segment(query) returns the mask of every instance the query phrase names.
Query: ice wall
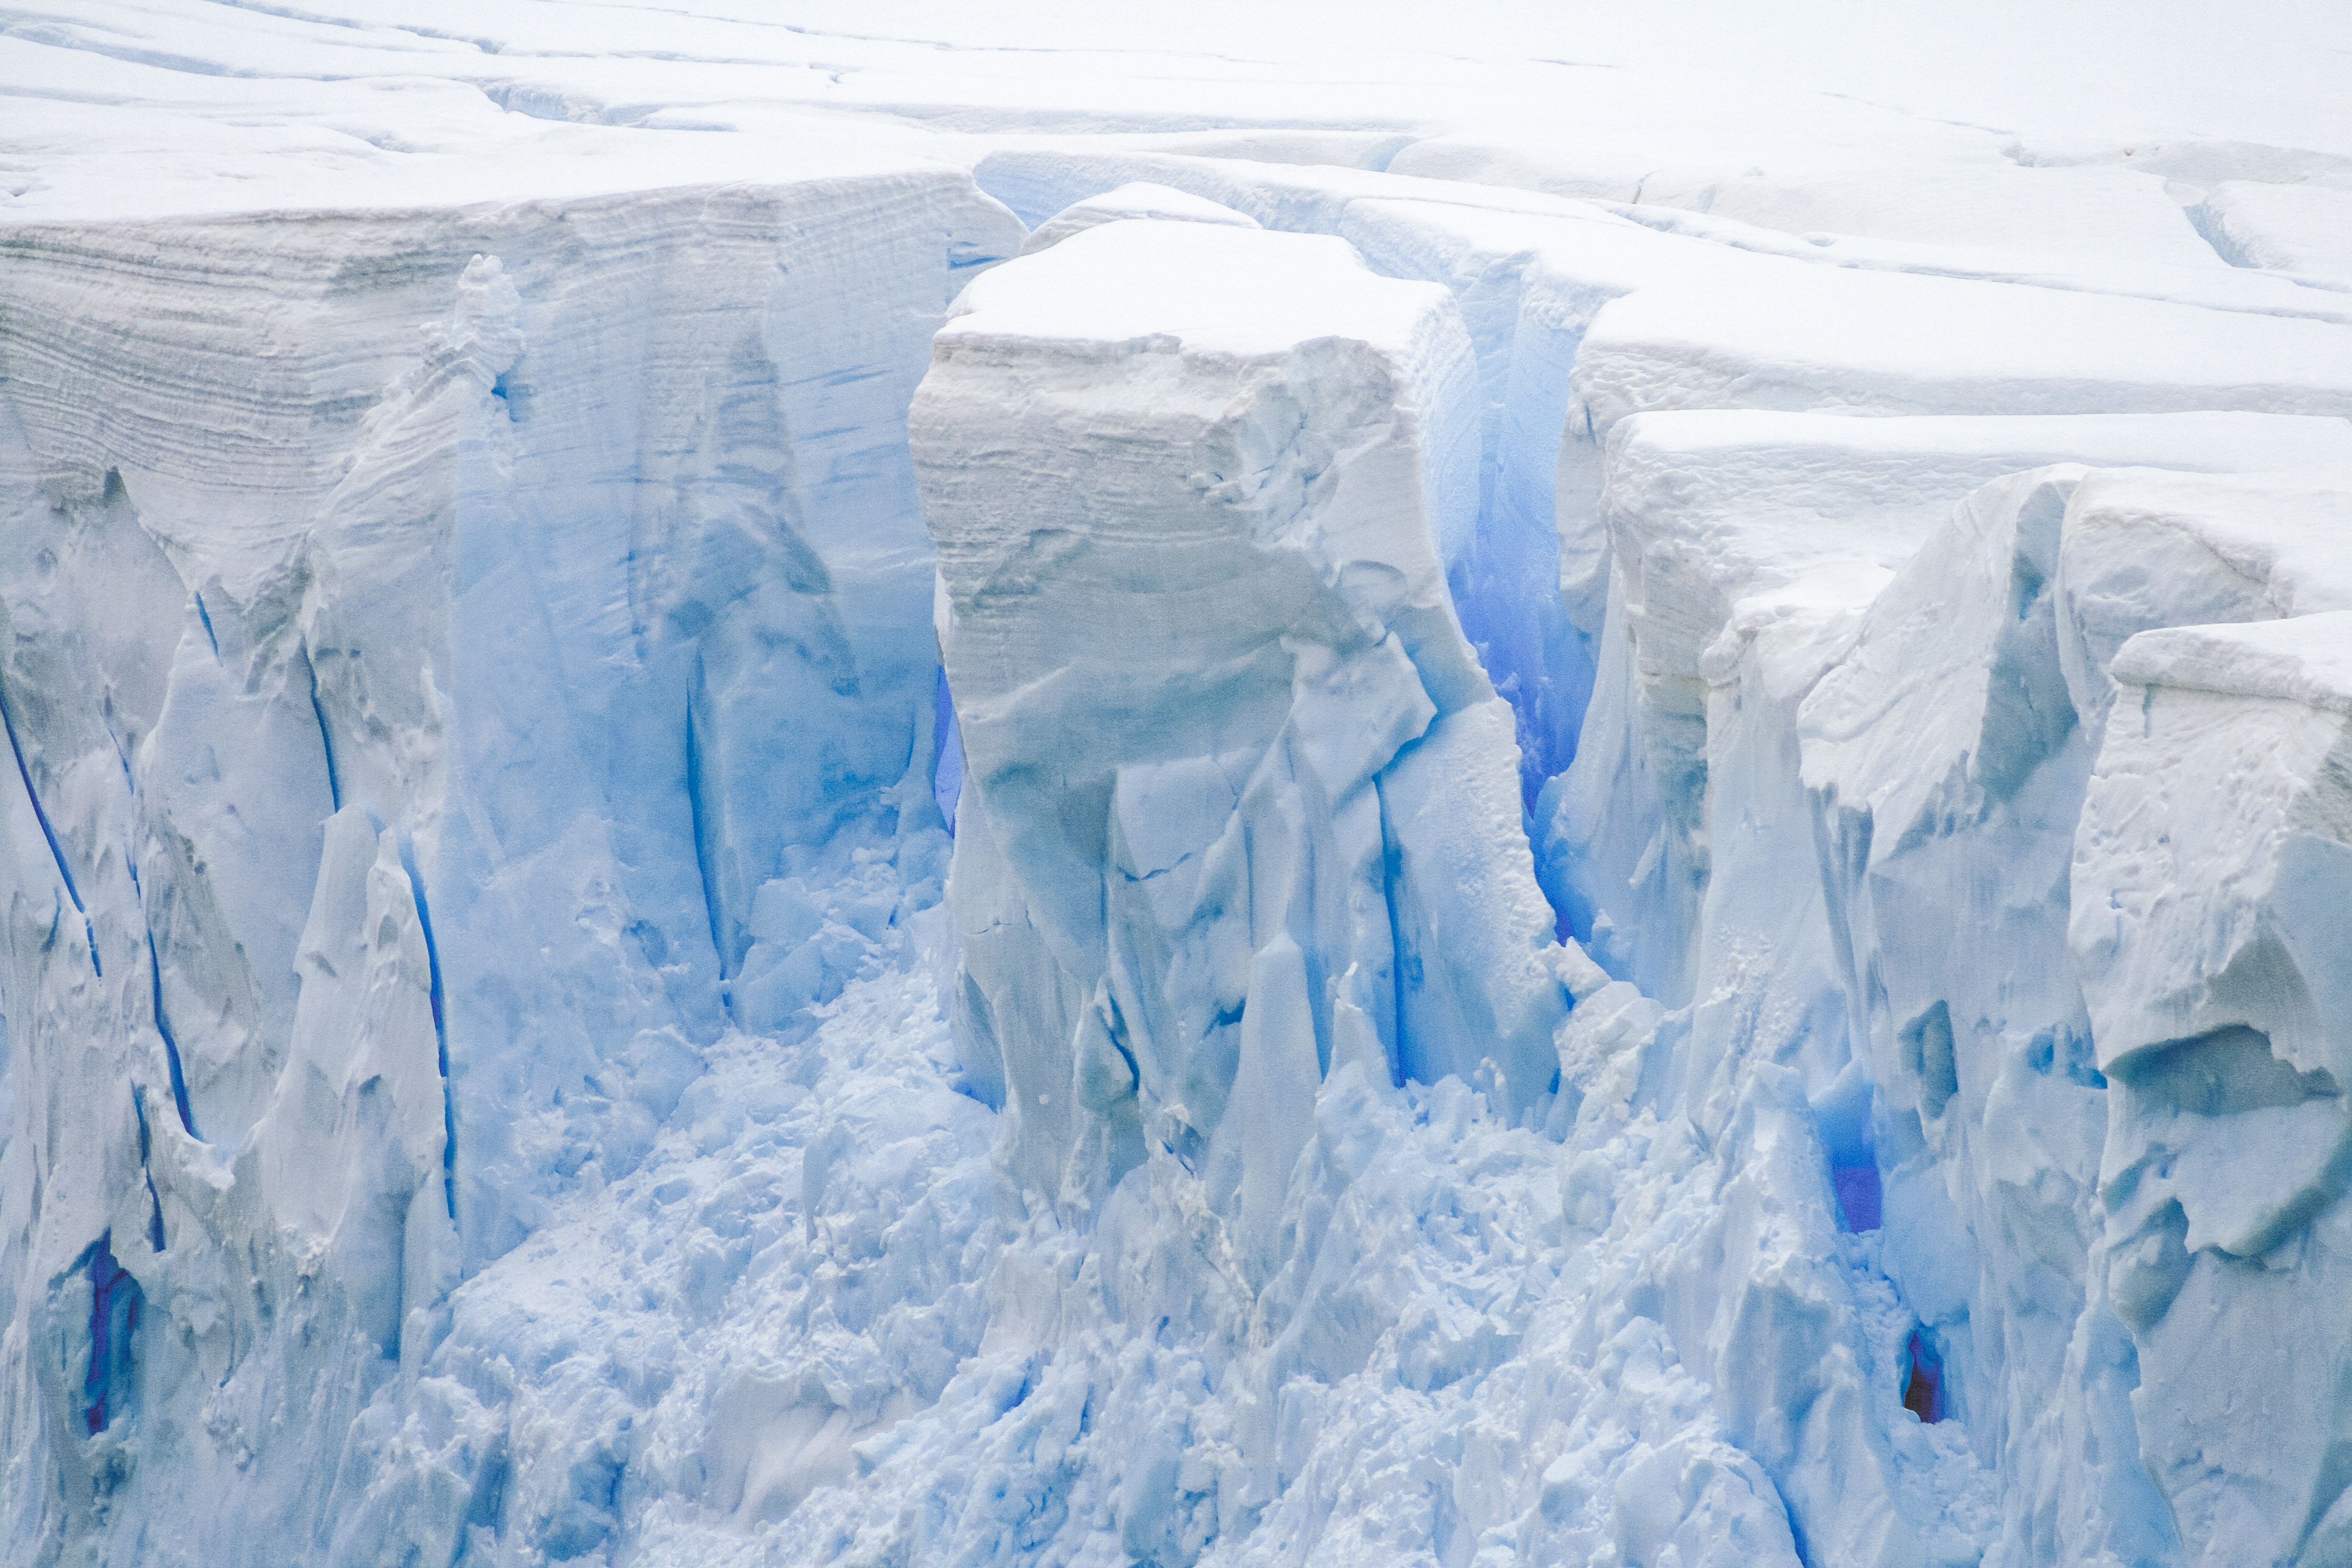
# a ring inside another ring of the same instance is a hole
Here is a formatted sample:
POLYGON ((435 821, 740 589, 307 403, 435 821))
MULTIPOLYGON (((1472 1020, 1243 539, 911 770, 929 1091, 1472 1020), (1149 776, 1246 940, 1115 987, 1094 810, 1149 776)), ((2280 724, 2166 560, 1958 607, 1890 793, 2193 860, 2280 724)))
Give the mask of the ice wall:
MULTIPOLYGON (((953 171, 855 167, 800 183, 426 213, 12 229, 0 448, 11 512, 0 530, 9 744, 7 1401, 11 1540, 96 1561, 269 1561, 323 1548, 377 1462, 360 1413, 379 1396, 400 1405, 450 1328, 449 1291, 542 1224, 561 1194, 631 1171, 730 1022, 772 1027, 847 978, 827 965, 830 897, 803 898, 803 879, 876 857, 937 888, 948 846, 929 798, 932 572, 906 454, 903 410, 961 268, 1018 247, 1019 227, 953 171), (121 1268, 140 1305, 100 1349, 90 1300, 121 1268), (85 1392, 110 1354, 136 1376, 85 1392)), ((402 1528, 446 1538, 494 1483, 495 1445, 447 1470, 402 1528)), ((884 929, 898 898, 847 915, 884 929)))
MULTIPOLYGON (((976 182, 941 164, 791 158, 750 184, 489 206, 8 228, 0 416, 9 960, 0 978, 0 1431, 8 1562, 1444 1563, 2323 1563, 2346 1554, 2340 1384, 2345 682, 2352 344, 2340 290, 2202 259, 2148 175, 1986 176, 1928 214, 1918 190, 1812 174, 1576 201, 1539 191, 1559 171, 1471 136, 1427 139, 1391 174, 1243 157, 1389 159, 1404 137, 1265 132, 1194 139, 1224 157, 1036 135, 981 159, 976 182), (2004 214, 2003 250, 1943 244, 2016 191, 2067 195, 2004 214), (2130 224, 2157 261, 2091 246, 2089 212, 2130 224), (1856 234, 1782 233, 1830 212, 1856 234)), ((2205 220, 2293 225, 2217 184, 2205 220)))
MULTIPOLYGON (((2111 1131, 2109 1085, 2067 942, 2065 892, 2106 698, 2104 663, 2133 631, 2327 607, 2341 489, 2325 479, 2190 479, 2180 469, 2343 471, 2339 329, 2157 300, 2068 301, 2067 289, 1883 276, 1864 280, 1665 247, 1601 215, 1498 212, 1362 177, 1245 174, 1165 160, 1154 174, 1250 212, 1260 222, 1343 233, 1382 271, 1446 279, 1486 357, 1533 380, 1539 353, 1574 365, 1555 482, 1561 554, 1611 584, 1576 764, 1544 793, 1537 861, 1565 924, 1674 1009, 1641 1057, 1635 1106, 1685 1127, 1724 1178, 1864 1233, 1850 1268, 1795 1269, 1806 1302, 1751 1343, 1675 1304, 1672 1266, 1653 1260, 1675 1355, 1738 1344, 1712 1381, 1738 1441, 1765 1463, 1804 1553, 1825 1560, 1969 1559, 1989 1548, 2019 1562, 2217 1560, 2242 1536, 2220 1510, 2247 1504, 2252 1480, 2170 1477, 2155 1456, 2170 1438, 2135 1414, 2144 1347, 2110 1294, 2110 1256, 2137 1233, 2100 1160, 2147 1133, 2111 1131), (1896 1321, 1873 1370, 1857 1384, 1854 1425, 1774 1429, 1785 1411, 1836 1409, 1819 1352, 1780 1360, 1817 1321, 1860 1369, 1873 1366, 1867 1316, 1875 1285, 1896 1321), (1795 1107, 1807 1182, 1831 1177, 1829 1204, 1738 1141, 1770 1097, 1795 1107), (1884 1378, 1917 1361, 1936 1436, 1864 1410, 1884 1378), (1790 306, 1804 340, 1741 348, 1764 330, 1731 280, 1790 306), (1530 294, 1582 288, 1582 321, 1531 325, 1530 294), (1869 1473, 1813 1468, 1884 1453, 1879 1480, 1897 1524, 1873 1524, 1869 1473), (2203 342, 2185 361, 2108 352, 2123 339, 2203 342), (1521 313, 1509 328, 1476 327, 1502 270, 1521 313), (1892 324, 1906 310, 1954 322, 1937 353, 1892 324), (1835 414, 1663 411, 1693 404, 1829 408, 1835 414), (2090 472, 2079 464, 2147 464, 2176 470, 2090 472)), ((2258 1252, 2323 1210, 2326 1182, 2286 1177, 2258 1252)), ((1015 198, 1078 160, 999 159, 996 185, 1015 198)), ((2318 1273, 2284 1312, 2324 1336, 2318 1273)), ((1747 1310, 1761 1298, 1719 1267, 1706 1277, 1747 1310)), ((1488 403, 1492 472, 1508 399, 1488 403)), ((1477 541, 1508 514, 1484 495, 1477 541)), ((2293 1375, 2274 1351, 2255 1384, 2293 1375)), ((2333 1103, 2306 1078, 2294 1103, 2333 1103)), ((2279 1561, 2326 1536, 2283 1538, 2279 1561)))

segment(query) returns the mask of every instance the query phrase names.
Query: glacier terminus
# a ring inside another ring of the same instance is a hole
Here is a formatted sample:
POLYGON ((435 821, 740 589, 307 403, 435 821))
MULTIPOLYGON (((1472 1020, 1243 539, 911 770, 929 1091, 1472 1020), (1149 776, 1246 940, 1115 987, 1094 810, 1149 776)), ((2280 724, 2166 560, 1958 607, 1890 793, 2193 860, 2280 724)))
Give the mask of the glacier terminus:
POLYGON ((14 0, 0 28, 0 1568, 2352 1568, 2352 13, 2289 0, 1950 4, 1024 0, 14 0))

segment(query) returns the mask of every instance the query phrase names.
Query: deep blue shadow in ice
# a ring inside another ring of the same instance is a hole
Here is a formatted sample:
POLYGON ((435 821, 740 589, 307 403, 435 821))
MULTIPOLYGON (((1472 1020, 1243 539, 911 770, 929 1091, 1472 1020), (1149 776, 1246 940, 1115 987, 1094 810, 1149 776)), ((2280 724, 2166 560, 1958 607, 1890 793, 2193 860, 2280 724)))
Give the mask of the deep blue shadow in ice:
POLYGON ((1882 1227, 1882 1183, 1876 1161, 1871 1118, 1873 1087, 1858 1058, 1851 1062, 1823 1095, 1813 1102, 1814 1118, 1826 1152, 1842 1229, 1855 1235, 1882 1227))
POLYGON ((320 733, 331 806, 339 811, 342 804, 333 742, 320 692, 316 670, 306 647, 303 651, 304 667, 309 677, 310 702, 320 733))
POLYGON ((93 1291, 89 1323, 90 1352, 84 1382, 83 1419, 88 1435, 96 1436, 123 1411, 131 1385, 132 1340, 136 1331, 142 1292, 134 1278, 121 1268, 111 1252, 110 1231, 101 1236, 89 1255, 89 1272, 93 1291))
POLYGON ((708 775, 698 737, 694 706, 690 699, 685 709, 685 779, 686 801, 705 917, 717 962, 717 975, 721 997, 728 995, 730 944, 727 938, 716 860, 719 847, 713 844, 715 806, 710 798, 708 775))
POLYGON ((202 595, 199 592, 194 595, 195 607, 207 637, 208 644, 216 660, 219 658, 219 644, 214 626, 202 595))
POLYGON ((1832 1169, 1832 1183, 1838 1205, 1842 1228, 1856 1234, 1880 1229, 1882 1199, 1881 1180, 1874 1164, 1832 1169))
MULTIPOLYGON (((1593 686, 1594 660, 1588 641, 1573 626, 1560 594, 1556 481, 1567 411, 1569 378, 1582 332, 1538 321, 1524 310, 1525 258, 1519 257, 1475 278, 1444 278, 1454 291, 1475 357, 1479 385, 1475 522, 1467 541, 1447 551, 1447 584, 1461 624, 1496 690, 1514 709, 1524 809, 1531 814, 1544 784, 1570 766, 1593 686)), ((1432 275, 1433 257, 1373 247, 1368 258, 1376 269, 1402 277, 1432 275)))
POLYGON ((1941 1359, 1924 1331, 1916 1329, 1910 1334, 1903 1360, 1904 1406, 1923 1422, 1932 1424, 1944 1419, 1944 1370, 1941 1359))
POLYGON ((1524 812, 1533 815, 1542 785, 1570 764, 1593 681, 1590 660, 1559 599, 1557 537, 1548 525, 1539 530, 1487 526, 1482 518, 1481 537, 1470 558, 1450 564, 1449 584, 1463 628, 1496 690, 1514 709, 1524 812))
POLYGON ((949 835, 953 836, 964 771, 964 759, 954 706, 945 669, 940 671, 935 695, 933 779, 933 795, 949 835))

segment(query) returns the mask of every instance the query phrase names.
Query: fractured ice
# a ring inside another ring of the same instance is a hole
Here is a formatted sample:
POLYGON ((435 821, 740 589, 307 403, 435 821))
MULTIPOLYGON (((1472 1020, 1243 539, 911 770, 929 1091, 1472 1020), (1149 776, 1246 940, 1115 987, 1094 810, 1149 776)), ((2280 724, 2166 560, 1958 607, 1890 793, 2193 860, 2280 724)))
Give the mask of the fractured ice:
MULTIPOLYGON (((577 40, 500 12, 481 41, 259 13, 212 69, 218 20, 173 6, 42 24, 48 127, 0 233, 0 1563, 1678 1565, 2352 1564, 2352 342, 2344 156, 2212 137, 2108 146, 1790 96, 1643 121, 1640 91, 1596 80, 1580 130, 1416 108, 1234 112, 1103 96, 1256 91, 1249 61, 1156 53, 1103 89, 1006 30, 952 97, 908 65, 974 39, 877 37, 835 15, 811 103, 744 85, 786 28, 616 7, 577 40), (223 159, 68 198, 74 129, 181 80, 223 159), (361 160, 350 197, 309 181, 361 160)), ((1529 116, 1570 64, 1487 62, 1529 116)))

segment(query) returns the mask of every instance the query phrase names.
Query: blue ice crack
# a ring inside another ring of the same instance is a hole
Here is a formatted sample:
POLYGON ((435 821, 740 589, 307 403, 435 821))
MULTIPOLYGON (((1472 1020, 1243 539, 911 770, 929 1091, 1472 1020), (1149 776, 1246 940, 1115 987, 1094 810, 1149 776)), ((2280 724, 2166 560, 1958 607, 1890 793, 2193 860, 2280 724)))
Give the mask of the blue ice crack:
POLYGON ((102 967, 95 942, 94 930, 57 836, 33 783, 6 700, 5 685, 0 685, 0 727, 4 727, 27 797, 69 898, 84 922, 86 938, 95 974, 102 979, 102 967))
POLYGON ((430 1007, 436 1037, 436 1058, 444 1100, 445 1141, 443 1154, 445 1203, 449 1218, 455 1221, 455 1153, 457 1142, 454 1098, 450 1084, 450 1060, 446 1021, 444 984, 424 881, 415 856, 413 843, 403 834, 399 845, 399 857, 410 886, 428 962, 430 1007))
POLYGON ((331 808, 340 812, 342 802, 331 734, 320 694, 316 668, 307 647, 303 650, 303 658, 310 683, 310 701, 320 733, 330 790, 331 808))
POLYGON ((152 1005, 157 1029, 164 1044, 174 1106, 184 1131, 193 1138, 202 1139, 194 1124, 192 1108, 184 1073, 181 1054, 165 1012, 161 984, 161 965, 153 935, 151 928, 146 933, 146 943, 151 963, 152 1005))

